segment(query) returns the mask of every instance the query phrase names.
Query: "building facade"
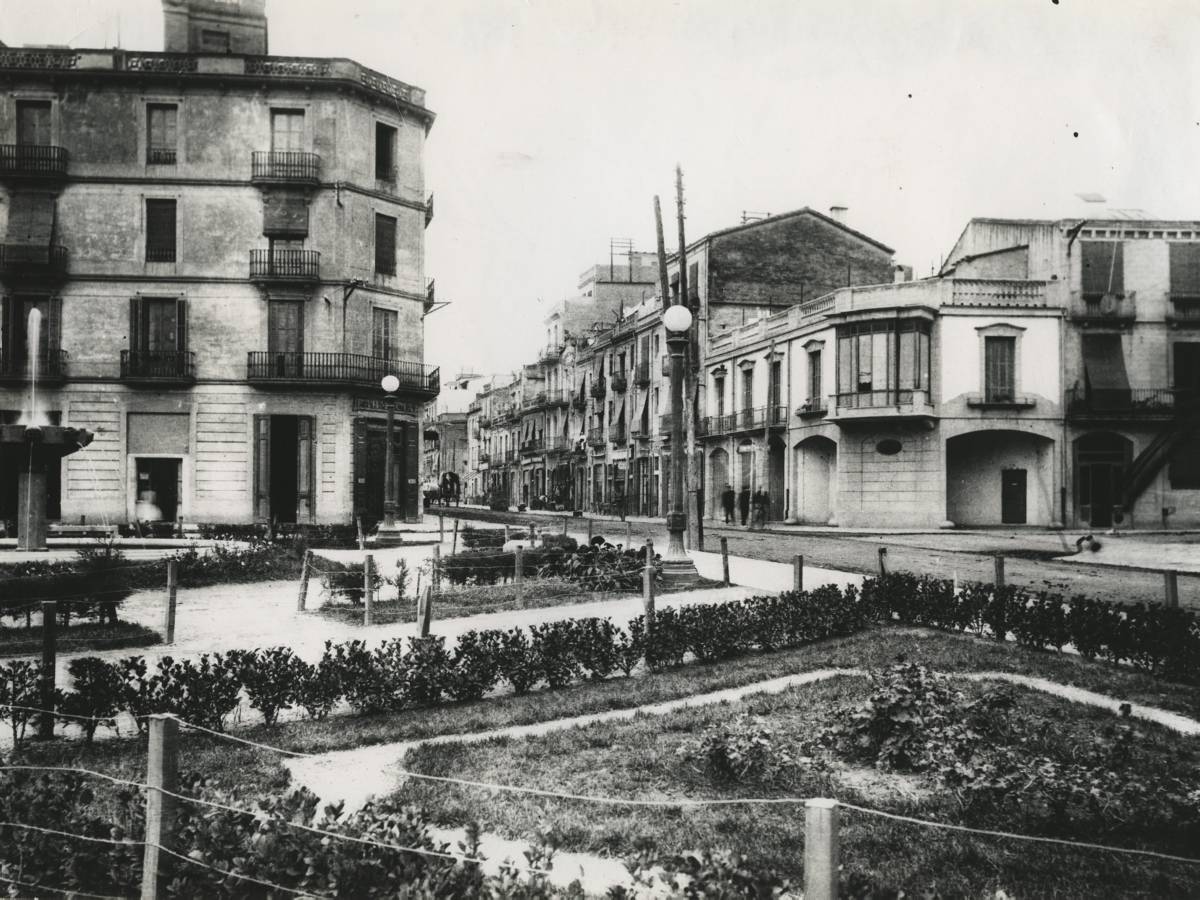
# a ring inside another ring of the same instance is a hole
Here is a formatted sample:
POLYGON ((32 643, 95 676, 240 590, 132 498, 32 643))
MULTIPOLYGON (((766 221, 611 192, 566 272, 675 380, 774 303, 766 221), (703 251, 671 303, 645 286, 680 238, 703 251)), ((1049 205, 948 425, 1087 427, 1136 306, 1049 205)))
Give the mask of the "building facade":
MULTIPOLYGON (((47 419, 94 430, 97 439, 50 477, 50 511, 66 521, 184 520, 190 522, 341 522, 382 517, 386 408, 395 412, 396 473, 405 517, 419 515, 420 410, 438 391, 438 371, 424 361, 422 320, 431 296, 423 264, 424 231, 433 211, 423 183, 423 144, 433 119, 420 90, 346 59, 269 57, 262 0, 164 0, 167 51, 0 49, 0 277, 4 294, 0 338, 0 417, 18 419, 35 403, 47 419), (378 384, 386 373, 400 377, 400 391, 386 398, 378 384), (39 397, 29 398, 35 361, 39 397)), ((15 472, 0 476, 0 517, 13 518, 15 472)))

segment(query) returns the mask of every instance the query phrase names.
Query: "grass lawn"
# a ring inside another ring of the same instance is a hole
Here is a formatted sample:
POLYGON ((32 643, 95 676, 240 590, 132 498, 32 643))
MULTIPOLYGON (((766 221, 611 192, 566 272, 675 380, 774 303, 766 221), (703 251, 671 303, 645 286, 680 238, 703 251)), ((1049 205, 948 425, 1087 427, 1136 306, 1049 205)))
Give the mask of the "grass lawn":
MULTIPOLYGON (((152 646, 161 642, 159 633, 144 626, 126 622, 119 622, 115 625, 102 625, 84 622, 58 628, 56 638, 59 653, 152 646)), ((42 626, 36 625, 31 627, 8 628, 0 627, 0 658, 42 654, 42 626)))
MULTIPOLYGON (((581 591, 579 585, 560 579, 530 579, 524 583, 522 600, 517 601, 515 584, 509 583, 494 585, 461 587, 448 586, 434 598, 434 620, 465 617, 509 610, 571 605, 641 595, 634 591, 602 592, 581 591)), ((376 625, 416 622, 416 599, 377 601, 373 606, 373 621, 376 625)), ((363 606, 345 602, 325 604, 310 611, 316 614, 346 624, 362 624, 363 606)), ((656 587, 656 596, 668 595, 681 591, 725 587, 721 581, 700 579, 696 584, 656 587)))
MULTIPOLYGON (((777 746, 794 750, 832 720, 835 710, 854 706, 871 692, 866 679, 845 677, 740 702, 557 732, 537 738, 421 748, 408 755, 407 766, 416 771, 608 797, 651 798, 698 798, 835 796, 849 803, 944 822, 1195 855, 1195 831, 1101 829, 1088 822, 1071 823, 1051 810, 1027 813, 1018 805, 1000 810, 963 809, 956 794, 923 775, 900 775, 836 760, 828 767, 800 764, 771 779, 748 778, 733 783, 714 779, 700 765, 676 752, 709 729, 727 725, 737 712, 760 716, 770 725, 777 746)), ((841 858, 845 869, 917 895, 931 887, 946 896, 979 896, 983 890, 1005 889, 1017 897, 1045 896, 1091 898, 1105 896, 1183 897, 1200 895, 1200 866, 987 837, 952 834, 845 810, 841 835, 841 858)), ((629 858, 643 845, 671 855, 699 848, 729 848, 746 856, 752 869, 773 869, 795 880, 802 878, 804 812, 797 806, 732 806, 679 809, 621 807, 510 794, 411 780, 396 796, 429 810, 436 822, 451 826, 473 821, 507 836, 534 839, 542 828, 551 827, 565 848, 629 858)), ((1021 750, 1068 762, 1094 741, 1109 739, 1121 723, 1114 715, 1014 687, 1016 710, 1036 737, 1021 750)), ((1196 772, 1200 766, 1200 742, 1139 722, 1129 772, 1196 772)), ((978 695, 984 687, 956 682, 968 696, 978 695)))

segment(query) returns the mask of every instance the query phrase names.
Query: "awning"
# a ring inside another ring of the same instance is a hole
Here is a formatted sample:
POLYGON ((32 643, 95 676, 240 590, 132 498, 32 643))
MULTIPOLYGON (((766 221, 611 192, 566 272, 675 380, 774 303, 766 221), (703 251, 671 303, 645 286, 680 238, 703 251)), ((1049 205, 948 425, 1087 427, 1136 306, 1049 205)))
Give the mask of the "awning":
POLYGON ((1122 347, 1121 334, 1092 334, 1083 336, 1083 353, 1086 384, 1090 390, 1128 390, 1130 386, 1122 347))
POLYGON ((648 410, 649 392, 643 394, 641 407, 641 411, 638 418, 643 434, 647 432, 649 424, 648 415, 648 410))
POLYGON ((55 221, 55 195, 48 193, 17 193, 11 197, 6 242, 12 244, 47 247, 52 243, 55 221))

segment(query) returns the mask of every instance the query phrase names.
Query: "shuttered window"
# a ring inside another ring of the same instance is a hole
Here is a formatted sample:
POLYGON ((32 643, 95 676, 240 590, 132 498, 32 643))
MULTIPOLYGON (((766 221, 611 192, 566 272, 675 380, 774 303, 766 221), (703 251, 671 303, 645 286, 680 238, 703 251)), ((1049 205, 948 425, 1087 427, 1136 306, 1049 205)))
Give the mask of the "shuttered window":
POLYGON ((264 197, 263 204, 263 234, 269 236, 278 236, 302 238, 309 234, 309 207, 307 201, 302 197, 277 194, 264 197))
POLYGON ((5 298, 2 315, 0 319, 0 367, 7 373, 23 373, 28 354, 30 314, 36 308, 41 315, 37 344, 37 354, 40 359, 48 361, 54 351, 61 349, 62 308, 61 299, 39 296, 18 295, 5 298))
POLYGON ((146 262, 176 262, 176 200, 148 199, 146 203, 146 262))
POLYGON ((177 106, 173 104, 152 104, 147 107, 147 164, 172 165, 176 164, 177 136, 177 106))
POLYGON ((984 339, 985 361, 985 394, 987 402, 1011 402, 1015 396, 1015 337, 990 336, 984 339))
POLYGON ((298 152, 303 150, 304 122, 304 110, 271 110, 271 135, 272 141, 271 148, 273 152, 281 153, 286 152, 298 152))
POLYGON ((133 297, 130 301, 130 349, 138 351, 153 353, 170 353, 187 350, 187 304, 184 298, 133 297))
POLYGON ((1081 263, 1082 267, 1081 290, 1084 297, 1097 297, 1107 294, 1124 294, 1123 265, 1123 243, 1115 241, 1083 241, 1081 245, 1081 263))
POLYGON ((393 181, 397 178, 396 165, 396 148, 397 132, 396 128, 380 123, 376 123, 376 179, 387 181, 393 181))
POLYGON ((1200 243, 1170 243, 1169 248, 1170 272, 1170 293, 1174 296, 1182 296, 1200 298, 1200 243))
POLYGON ((373 357, 384 359, 395 359, 395 343, 396 339, 398 315, 395 310, 376 308, 373 311, 373 326, 372 333, 373 357))
POLYGON ((375 270, 377 274, 396 275, 396 218, 377 213, 375 223, 375 270))
POLYGON ((809 381, 808 400, 820 400, 822 393, 822 350, 813 350, 808 355, 808 371, 809 381))
POLYGON ((47 101, 17 101, 17 143, 21 145, 34 145, 45 146, 52 144, 51 131, 51 103, 47 101))
POLYGON ((56 200, 54 194, 44 193, 16 193, 11 196, 6 242, 31 247, 48 248, 52 242, 56 217, 56 200))

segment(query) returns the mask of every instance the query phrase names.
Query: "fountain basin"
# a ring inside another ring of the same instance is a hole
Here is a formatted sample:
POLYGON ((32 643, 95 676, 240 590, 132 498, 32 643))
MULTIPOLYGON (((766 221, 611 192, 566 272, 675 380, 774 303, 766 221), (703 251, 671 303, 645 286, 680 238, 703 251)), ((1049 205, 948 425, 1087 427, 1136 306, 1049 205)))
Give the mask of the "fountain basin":
POLYGON ((89 445, 95 436, 87 429, 48 425, 31 426, 19 425, 0 425, 0 468, 17 470, 18 476, 18 507, 17 512, 18 550, 43 551, 47 549, 46 494, 46 475, 48 466, 89 445))

